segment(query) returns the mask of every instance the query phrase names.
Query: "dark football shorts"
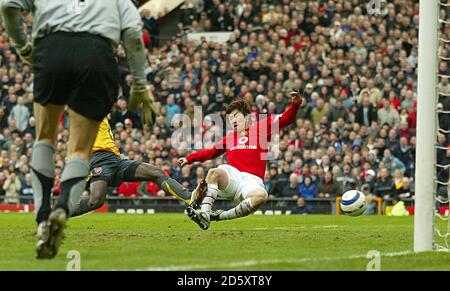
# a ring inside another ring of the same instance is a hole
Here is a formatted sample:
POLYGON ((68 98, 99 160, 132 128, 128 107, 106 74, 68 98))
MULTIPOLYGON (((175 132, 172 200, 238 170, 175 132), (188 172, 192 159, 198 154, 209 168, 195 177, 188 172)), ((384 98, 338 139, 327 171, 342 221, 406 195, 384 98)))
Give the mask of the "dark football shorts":
POLYGON ((56 32, 36 40, 33 52, 34 90, 34 101, 44 106, 48 104, 65 105, 79 114, 93 120, 100 121, 108 114, 118 95, 119 79, 119 69, 115 53, 111 42, 105 38, 88 33, 56 32))
POLYGON ((96 151, 92 155, 90 163, 90 177, 89 184, 98 180, 103 180, 107 182, 110 187, 117 187, 123 182, 131 182, 136 181, 135 174, 137 168, 142 162, 138 161, 123 159, 118 156, 112 152, 108 151, 96 151))

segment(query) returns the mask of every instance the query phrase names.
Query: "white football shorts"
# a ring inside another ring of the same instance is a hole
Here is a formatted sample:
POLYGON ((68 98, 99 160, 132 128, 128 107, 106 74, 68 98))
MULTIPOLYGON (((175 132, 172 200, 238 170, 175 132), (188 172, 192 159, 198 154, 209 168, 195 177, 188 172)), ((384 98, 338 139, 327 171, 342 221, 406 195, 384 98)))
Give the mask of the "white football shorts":
POLYGON ((218 165, 218 169, 224 170, 228 176, 228 185, 224 191, 219 191, 219 197, 229 200, 232 200, 238 203, 247 198, 248 194, 253 191, 261 188, 264 190, 263 180, 257 176, 252 174, 240 171, 234 167, 226 164, 218 165))

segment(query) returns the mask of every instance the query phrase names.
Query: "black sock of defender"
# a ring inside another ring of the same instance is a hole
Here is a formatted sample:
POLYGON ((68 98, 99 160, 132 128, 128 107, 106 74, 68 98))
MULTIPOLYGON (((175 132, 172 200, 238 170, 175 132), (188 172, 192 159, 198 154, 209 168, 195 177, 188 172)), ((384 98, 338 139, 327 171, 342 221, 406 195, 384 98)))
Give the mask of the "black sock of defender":
POLYGON ((38 211, 36 218, 37 225, 38 224, 47 220, 50 214, 51 210, 51 190, 54 184, 54 180, 53 178, 49 178, 45 176, 39 172, 33 169, 32 170, 33 172, 39 180, 42 186, 42 204, 38 211))
POLYGON ((89 202, 90 198, 88 197, 82 197, 80 200, 79 205, 77 205, 73 212, 72 214, 71 212, 71 217, 73 217, 81 215, 89 212, 93 209, 90 208, 89 202))
POLYGON ((191 193, 188 189, 184 188, 181 184, 172 178, 168 176, 164 175, 156 180, 157 184, 162 188, 162 190, 171 195, 175 195, 180 197, 185 200, 189 200, 191 197, 191 193))
POLYGON ((76 177, 78 178, 74 178, 61 182, 61 190, 60 195, 57 201, 55 209, 56 208, 60 208, 64 209, 67 215, 68 218, 70 215, 69 205, 68 205, 72 188, 73 187, 80 182, 81 182, 86 179, 84 178, 86 177, 76 177))

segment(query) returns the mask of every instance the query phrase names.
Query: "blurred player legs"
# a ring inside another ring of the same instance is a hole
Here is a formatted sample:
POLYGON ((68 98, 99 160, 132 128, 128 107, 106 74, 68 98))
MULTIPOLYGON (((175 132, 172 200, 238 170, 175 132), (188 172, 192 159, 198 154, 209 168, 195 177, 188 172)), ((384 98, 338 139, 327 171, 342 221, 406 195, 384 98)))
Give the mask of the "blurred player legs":
POLYGON ((36 201, 41 201, 41 203, 36 205, 36 209, 38 209, 37 222, 40 226, 42 237, 38 238, 37 249, 37 254, 38 258, 42 258, 53 257, 57 252, 59 245, 62 241, 63 231, 67 218, 73 210, 75 204, 79 199, 86 183, 85 178, 89 171, 88 162, 90 157, 91 149, 95 139, 99 124, 98 121, 91 120, 69 109, 70 127, 71 136, 70 134, 68 148, 67 163, 62 174, 61 183, 61 192, 56 205, 56 209, 50 214, 51 204, 51 187, 53 184, 53 179, 48 175, 55 166, 51 149, 55 143, 59 117, 65 106, 58 106, 50 105, 44 106, 35 103, 36 113, 37 140, 34 149, 32 158, 33 176, 33 184, 37 190, 34 194, 36 201), (49 228, 45 231, 45 224, 49 228))

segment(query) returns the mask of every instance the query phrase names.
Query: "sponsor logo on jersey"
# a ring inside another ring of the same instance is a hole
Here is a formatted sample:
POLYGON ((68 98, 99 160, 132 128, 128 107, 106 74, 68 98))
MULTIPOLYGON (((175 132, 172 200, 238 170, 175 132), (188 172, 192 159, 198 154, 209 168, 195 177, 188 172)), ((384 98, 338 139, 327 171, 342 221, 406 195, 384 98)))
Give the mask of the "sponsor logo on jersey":
POLYGON ((255 150, 257 149, 257 146, 243 145, 237 145, 239 146, 235 146, 231 148, 230 147, 230 151, 236 150, 240 149, 239 150, 243 149, 241 150, 248 150, 246 149, 255 150))
POLYGON ((246 144, 248 141, 248 137, 246 136, 244 136, 240 138, 238 142, 240 144, 246 144))

